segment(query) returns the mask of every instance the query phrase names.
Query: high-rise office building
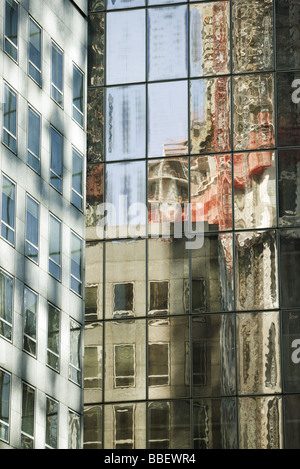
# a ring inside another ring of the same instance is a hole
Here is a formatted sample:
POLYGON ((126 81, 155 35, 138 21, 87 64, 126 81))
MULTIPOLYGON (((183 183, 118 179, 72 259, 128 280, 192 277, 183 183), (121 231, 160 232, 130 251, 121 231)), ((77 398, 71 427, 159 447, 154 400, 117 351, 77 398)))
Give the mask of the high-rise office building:
POLYGON ((226 0, 222 1, 130 0, 90 0, 89 7, 87 222, 86 271, 85 386, 85 448, 178 448, 300 448, 300 365, 299 361, 300 327, 299 265, 300 255, 299 207, 300 129, 300 46, 299 31, 300 9, 298 0, 226 0))
POLYGON ((0 241, 0 449, 81 448, 83 439, 82 420, 83 390, 82 386, 83 372, 84 266, 85 220, 86 95, 87 57, 87 0, 2 0, 0 8, 0 83, 1 95, 0 200, 1 234, 0 241))

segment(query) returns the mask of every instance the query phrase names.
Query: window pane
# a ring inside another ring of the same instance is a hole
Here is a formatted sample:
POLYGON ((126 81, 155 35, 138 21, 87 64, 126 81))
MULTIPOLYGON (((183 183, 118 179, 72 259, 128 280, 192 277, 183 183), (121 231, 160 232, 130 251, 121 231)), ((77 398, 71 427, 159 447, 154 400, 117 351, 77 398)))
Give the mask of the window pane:
POLYGON ((23 384, 22 409, 22 449, 33 449, 34 432, 35 416, 35 390, 27 385, 23 384))
POLYGON ((41 86, 41 30, 39 26, 30 18, 29 35, 29 75, 41 86))
POLYGON ((33 110, 30 106, 28 109, 28 164, 38 173, 40 169, 40 140, 41 122, 40 115, 33 110))
POLYGON ((300 396, 298 395, 288 395, 284 397, 284 416, 285 422, 284 422, 286 442, 285 443, 285 449, 300 449, 300 396))
POLYGON ((52 216, 50 214, 50 229, 49 252, 49 273, 59 280, 61 279, 61 222, 52 216))
POLYGON ((18 57, 18 52, 17 48, 18 44, 18 3, 13 0, 6 0, 5 13, 5 50, 15 61, 18 57))
POLYGON ((72 202, 78 209, 82 210, 83 208, 83 156, 74 149, 73 148, 72 157, 72 202))
POLYGON ((109 124, 106 130, 106 157, 107 161, 141 158, 145 158, 146 132, 146 97, 145 86, 140 85, 136 86, 132 86, 108 88, 106 95, 106 120, 109 124))
POLYGON ((82 295, 82 240, 72 233, 71 236, 71 289, 77 293, 78 295, 82 295))
POLYGON ((148 88, 149 109, 148 130, 148 156, 153 157, 179 155, 184 155, 188 153, 188 95, 187 82, 181 81, 166 83, 150 84, 148 88))
POLYGON ((187 53, 187 6, 171 7, 149 9, 148 26, 148 36, 149 46, 148 59, 149 64, 148 80, 154 80, 178 78, 183 78, 187 76, 187 68, 188 64, 187 53))
POLYGON ((27 196, 26 215, 26 243, 25 254, 35 262, 38 263, 39 235, 39 204, 32 199, 31 197, 27 196))
POLYGON ((84 409, 84 449, 102 449, 102 427, 103 429, 102 422, 102 406, 96 405, 86 406, 84 409))
POLYGON ((13 309, 13 279, 9 276, 5 274, 1 269, 0 271, 0 335, 8 340, 12 341, 12 331, 13 309))
POLYGON ((83 102, 83 98, 84 88, 83 90, 84 82, 83 75, 81 71, 75 66, 73 66, 73 117, 82 127, 83 125, 83 113, 84 111, 83 106, 84 106, 83 102))
POLYGON ((281 288, 281 306, 284 308, 295 308, 299 307, 300 301, 300 229, 283 230, 280 234, 280 256, 281 288))
POLYGON ((37 295, 26 287, 24 290, 24 307, 25 311, 24 324, 24 350, 34 356, 36 355, 36 328, 37 306, 37 295))
POLYGON ((282 341, 283 361, 283 379, 284 393, 299 393, 300 391, 299 359, 299 350, 300 328, 300 315, 299 311, 282 311, 282 329, 283 337, 282 341))
POLYGON ((52 79, 51 96, 61 107, 63 103, 63 52, 52 42, 52 79))
POLYGON ((104 156, 104 109, 105 105, 104 98, 104 93, 103 88, 97 87, 93 88, 89 87, 88 90, 87 117, 87 152, 88 161, 93 163, 98 162, 103 160, 104 156))
POLYGON ((277 119, 277 128, 278 146, 280 147, 289 146, 300 146, 300 126, 299 122, 300 106, 299 90, 300 84, 300 72, 278 73, 277 76, 277 111, 278 115, 277 119))
POLYGON ((60 193, 62 189, 62 177, 63 155, 63 138, 61 134, 57 132, 54 128, 51 127, 51 157, 50 178, 50 182, 60 193))
POLYGON ((149 378, 148 382, 149 386, 169 385, 169 344, 157 344, 153 343, 148 345, 148 370, 149 378))
POLYGON ((299 202, 300 178, 300 150, 283 150, 278 152, 278 173, 279 195, 279 221, 281 226, 300 226, 300 206, 299 202))
POLYGON ((135 7, 144 6, 145 4, 145 0, 106 0, 107 8, 109 10, 125 8, 131 8, 135 7))
POLYGON ((4 84, 4 95, 3 118, 3 140, 4 144, 8 146, 13 152, 16 152, 16 140, 17 118, 17 98, 16 94, 8 85, 4 84))
POLYGON ((81 439, 81 435, 80 431, 81 427, 80 422, 80 416, 76 414, 73 412, 69 411, 69 427, 68 431, 69 439, 69 443, 68 448, 71 449, 80 449, 81 439))
POLYGON ((116 345, 115 348, 114 362, 115 368, 115 387, 133 387, 135 383, 135 349, 134 345, 116 345))
POLYGON ((48 331, 47 354, 47 364, 55 370, 59 370, 60 341, 60 311, 49 304, 48 307, 48 331))
POLYGON ((58 403, 49 398, 46 398, 46 446, 53 449, 57 449, 58 443, 58 403))
POLYGON ((145 81, 145 11, 141 10, 107 13, 107 38, 106 51, 107 65, 107 84, 115 84, 140 82, 145 81))
POLYGON ((10 375, 6 373, 0 369, 0 439, 8 442, 9 438, 9 432, 10 410, 10 375))
POLYGON ((76 383, 79 384, 81 383, 81 326, 76 322, 71 320, 70 327, 70 361, 69 374, 69 378, 76 383))
POLYGON ((276 0, 276 34, 277 56, 277 67, 280 69, 300 69, 300 48, 299 25, 299 16, 300 12, 299 8, 300 6, 298 0, 276 0))
POLYGON ((102 86, 104 83, 104 51, 105 53, 104 44, 104 15, 100 13, 89 13, 89 25, 88 32, 89 36, 88 49, 88 61, 89 65, 88 70, 88 86, 102 86))
POLYGON ((9 242, 9 243, 14 244, 14 239, 15 217, 15 184, 13 183, 4 176, 2 178, 2 206, 1 229, 1 236, 9 242))

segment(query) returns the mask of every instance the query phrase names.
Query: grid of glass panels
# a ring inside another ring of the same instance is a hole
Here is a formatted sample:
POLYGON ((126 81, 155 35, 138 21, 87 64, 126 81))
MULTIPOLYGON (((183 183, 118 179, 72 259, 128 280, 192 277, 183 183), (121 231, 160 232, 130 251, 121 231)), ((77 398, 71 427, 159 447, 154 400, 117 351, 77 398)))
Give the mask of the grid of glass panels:
POLYGON ((282 448, 299 447, 300 341, 299 252, 299 161, 300 63, 298 29, 300 12, 297 0, 243 0, 168 2, 158 0, 104 1, 91 0, 89 4, 90 44, 89 50, 86 290, 86 379, 85 448, 282 448))

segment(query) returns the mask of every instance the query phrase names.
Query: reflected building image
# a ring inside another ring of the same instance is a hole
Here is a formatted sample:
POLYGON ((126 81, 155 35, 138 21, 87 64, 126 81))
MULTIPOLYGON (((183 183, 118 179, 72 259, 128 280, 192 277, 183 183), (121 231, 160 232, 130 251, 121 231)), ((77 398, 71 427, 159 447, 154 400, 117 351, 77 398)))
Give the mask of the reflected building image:
POLYGON ((84 396, 84 449, 189 449, 238 448, 279 449, 300 447, 300 365, 295 341, 300 340, 299 253, 299 163, 300 159, 299 106, 296 88, 300 77, 299 6, 297 0, 241 0, 173 2, 158 0, 90 0, 89 7, 88 123, 85 361, 84 396))

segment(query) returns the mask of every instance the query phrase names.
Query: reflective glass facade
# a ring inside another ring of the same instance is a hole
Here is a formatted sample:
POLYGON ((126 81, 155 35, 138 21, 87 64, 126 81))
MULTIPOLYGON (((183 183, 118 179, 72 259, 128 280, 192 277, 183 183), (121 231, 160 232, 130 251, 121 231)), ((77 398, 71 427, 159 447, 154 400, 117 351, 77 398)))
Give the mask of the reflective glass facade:
POLYGON ((300 448, 300 432, 300 315, 299 277, 300 254, 299 201, 300 173, 300 48, 299 31, 300 9, 298 0, 239 0, 179 2, 175 0, 89 0, 89 29, 88 126, 85 371, 85 448, 127 449, 300 448))

